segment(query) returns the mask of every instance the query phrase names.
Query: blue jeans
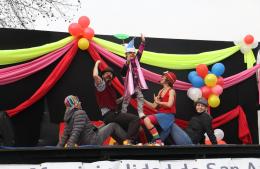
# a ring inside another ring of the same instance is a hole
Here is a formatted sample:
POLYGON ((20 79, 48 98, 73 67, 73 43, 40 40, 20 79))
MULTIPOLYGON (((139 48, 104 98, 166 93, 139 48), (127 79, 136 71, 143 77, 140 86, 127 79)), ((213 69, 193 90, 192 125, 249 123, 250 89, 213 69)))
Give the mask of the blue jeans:
POLYGON ((172 125, 172 126, 166 130, 161 132, 160 135, 162 141, 164 141, 170 134, 171 136, 171 137, 177 146, 178 145, 184 145, 193 144, 192 141, 185 131, 178 126, 174 121, 172 125))

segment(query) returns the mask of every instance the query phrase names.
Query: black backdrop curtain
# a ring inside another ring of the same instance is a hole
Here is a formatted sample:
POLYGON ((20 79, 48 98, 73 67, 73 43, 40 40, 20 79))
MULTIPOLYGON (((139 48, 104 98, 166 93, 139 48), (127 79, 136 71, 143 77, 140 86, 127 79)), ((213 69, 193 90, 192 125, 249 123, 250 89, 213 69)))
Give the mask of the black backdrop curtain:
MULTIPOLYGON (((63 118, 64 110, 63 101, 66 96, 71 94, 79 96, 85 109, 92 120, 96 120, 101 119, 100 112, 96 104, 92 74, 94 63, 87 52, 79 50, 76 56, 68 70, 49 93, 45 96, 49 108, 51 121, 58 124, 63 118)), ((256 76, 252 77, 236 85, 224 90, 223 94, 220 96, 221 102, 220 106, 216 109, 212 109, 212 116, 216 117, 233 109, 238 105, 241 105, 246 114, 249 126, 253 139, 253 143, 258 143, 257 115, 258 103, 258 94, 256 76)), ((19 104, 30 97, 39 87, 47 77, 59 61, 59 60, 54 63, 43 70, 26 78, 14 83, 8 85, 0 86, 0 111, 16 107, 19 104)), ((226 48, 234 45, 233 42, 213 41, 187 40, 150 38, 146 38, 147 41, 146 50, 165 53, 192 54, 226 48)), ((40 126, 44 109, 44 98, 38 102, 11 119, 14 126, 16 146, 32 146, 36 145, 40 132, 40 126)), ((11 29, 0 29, 0 49, 15 49, 33 47, 57 41, 70 35, 66 33, 11 29)), ((192 101, 187 96, 186 91, 177 91, 177 118, 188 120, 192 115, 194 110, 192 101)), ((239 52, 221 62, 227 67, 223 77, 227 77, 245 70, 246 66, 243 62, 243 54, 239 52)), ((225 133, 225 142, 232 144, 237 144, 241 143, 237 136, 238 126, 237 120, 234 120, 229 123, 220 127, 225 133)), ((153 99, 153 93, 157 93, 161 86, 148 82, 149 91, 144 91, 145 98, 149 100, 153 99)), ((187 81, 187 75, 192 70, 172 70, 176 73, 179 80, 187 81)), ((142 67, 160 74, 167 69, 164 69, 143 64, 141 64, 142 67)), ((98 37, 118 43, 123 43, 111 36, 96 36, 98 37)), ((120 77, 120 69, 107 61, 108 64, 115 69, 117 77, 120 77)), ((136 39, 136 47, 137 47, 141 39, 136 39)), ((129 111, 133 113, 136 112, 130 108, 129 111)))

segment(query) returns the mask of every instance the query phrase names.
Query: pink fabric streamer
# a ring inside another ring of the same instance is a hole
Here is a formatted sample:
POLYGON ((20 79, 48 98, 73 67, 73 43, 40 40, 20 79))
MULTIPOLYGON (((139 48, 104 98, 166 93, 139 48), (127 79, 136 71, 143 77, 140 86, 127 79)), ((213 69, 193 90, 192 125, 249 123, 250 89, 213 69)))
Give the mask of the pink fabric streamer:
MULTIPOLYGON (((119 67, 121 67, 122 68, 125 62, 125 59, 122 58, 104 49, 98 45, 93 42, 91 42, 91 44, 97 51, 111 62, 119 67)), ((159 83, 160 78, 161 80, 161 75, 157 74, 143 68, 142 69, 145 79, 155 83, 159 83)), ((187 89, 191 87, 191 84, 177 80, 175 84, 174 85, 175 89, 184 90, 189 90, 187 89)))
POLYGON ((11 83, 17 81, 30 75, 38 71, 43 69, 55 61, 59 58, 67 51, 71 48, 74 42, 72 42, 61 48, 41 57, 30 62, 25 63, 1 69, 0 70, 0 85, 10 84, 11 83))
MULTIPOLYGON (((260 68, 260 64, 258 64, 251 68, 234 75, 226 78, 224 78, 224 88, 227 88, 236 84, 240 83, 240 82, 245 80, 251 76, 260 68)), ((123 67, 123 65, 125 62, 126 61, 122 58, 104 49, 98 45, 93 42, 91 42, 91 43, 100 54, 101 54, 107 59, 114 64, 120 67, 123 67)), ((144 72, 145 79, 155 83, 159 83, 159 82, 161 75, 157 74, 143 68, 142 67, 143 74, 144 72)), ((188 90, 192 85, 189 83, 177 80, 175 84, 174 85, 175 89, 182 90, 188 90)))

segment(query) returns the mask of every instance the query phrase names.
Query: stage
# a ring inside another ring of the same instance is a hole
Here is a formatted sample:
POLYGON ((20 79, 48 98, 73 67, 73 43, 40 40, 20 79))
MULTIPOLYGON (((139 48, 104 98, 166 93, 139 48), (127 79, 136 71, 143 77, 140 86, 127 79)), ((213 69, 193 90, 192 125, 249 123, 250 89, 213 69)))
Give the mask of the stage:
POLYGON ((0 164, 37 164, 45 162, 91 162, 107 160, 113 161, 116 160, 125 160, 129 159, 140 160, 173 160, 196 159, 221 158, 255 158, 260 157, 260 145, 218 145, 208 146, 202 145, 200 146, 165 146, 161 147, 141 146, 106 146, 102 147, 98 146, 89 146, 77 148, 69 149, 62 149, 54 147, 43 147, 5 148, 0 150, 0 164))

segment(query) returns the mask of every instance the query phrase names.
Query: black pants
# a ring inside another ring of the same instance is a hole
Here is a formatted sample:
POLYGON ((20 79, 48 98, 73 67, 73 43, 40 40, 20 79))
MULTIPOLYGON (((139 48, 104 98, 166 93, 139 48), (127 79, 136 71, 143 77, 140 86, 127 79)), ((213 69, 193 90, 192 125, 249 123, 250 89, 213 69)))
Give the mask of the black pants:
POLYGON ((139 121, 139 117, 135 115, 128 113, 117 113, 113 111, 109 111, 103 116, 103 120, 105 123, 106 124, 110 124, 108 123, 114 122, 118 124, 124 129, 127 131, 127 139, 134 140, 138 139, 137 138, 140 126, 139 121))

